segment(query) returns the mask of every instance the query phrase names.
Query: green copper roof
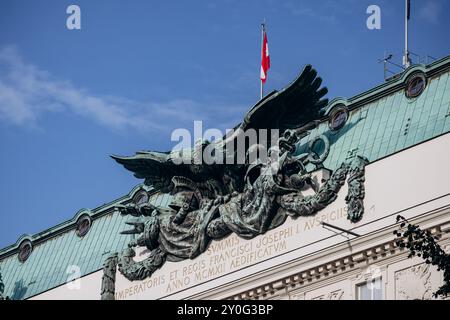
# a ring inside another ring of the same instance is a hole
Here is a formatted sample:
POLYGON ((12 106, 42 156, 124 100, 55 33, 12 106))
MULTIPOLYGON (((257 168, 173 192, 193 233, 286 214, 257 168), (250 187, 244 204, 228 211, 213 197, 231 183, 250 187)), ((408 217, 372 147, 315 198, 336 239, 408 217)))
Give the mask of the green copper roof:
POLYGON ((433 65, 426 68, 422 66, 414 66, 408 69, 401 77, 373 89, 366 94, 357 96, 348 100, 340 98, 330 102, 327 111, 338 105, 345 105, 351 110, 349 118, 344 127, 336 132, 332 132, 328 126, 328 118, 324 121, 306 137, 300 143, 299 153, 304 151, 308 141, 321 134, 327 135, 331 145, 330 153, 323 166, 334 170, 343 162, 356 155, 363 155, 371 162, 419 143, 450 131, 450 83, 448 70, 450 62, 450 57, 433 64, 446 69, 446 73, 435 74, 433 65), (414 99, 407 98, 404 91, 405 82, 410 75, 419 71, 424 72, 429 76, 426 88, 420 96, 414 99), (379 98, 364 105, 364 100, 369 100, 370 96, 379 98))
MULTIPOLYGON (((450 82, 449 78, 450 56, 427 66, 418 65, 409 67, 404 73, 381 85, 350 99, 337 98, 331 101, 327 108, 328 112, 336 106, 345 105, 350 111, 350 116, 345 126, 337 132, 330 132, 327 117, 300 143, 305 145, 307 141, 320 134, 325 134, 331 142, 330 153, 324 164, 327 168, 334 169, 344 161, 356 155, 362 155, 373 161, 450 131, 450 82), (406 98, 404 90, 406 80, 415 72, 423 72, 427 77, 427 85, 424 91, 418 98, 412 99, 406 98)), ((118 234, 125 228, 124 219, 114 208, 114 204, 130 202, 143 186, 137 186, 128 195, 93 210, 80 210, 72 220, 63 223, 33 236, 22 236, 16 243, 0 251, 0 268, 5 286, 5 294, 13 299, 25 299, 65 283, 69 275, 67 268, 72 265, 80 266, 81 275, 86 275, 102 268, 103 262, 108 254, 123 249, 131 237, 118 234), (75 234, 76 221, 82 214, 89 214, 93 220, 92 229, 81 239, 75 234), (17 255, 18 246, 25 238, 33 242, 34 247, 30 257, 23 263, 19 262, 17 255)), ((147 190, 152 194, 151 201, 156 206, 167 206, 170 196, 158 194, 155 190, 147 190)))
MULTIPOLYGON (((65 283, 72 272, 68 267, 74 265, 79 267, 82 275, 86 275, 100 269, 105 258, 111 253, 123 249, 131 239, 131 235, 119 235, 119 232, 126 228, 124 223, 127 218, 122 216, 112 207, 116 204, 129 202, 140 189, 139 185, 128 195, 105 206, 99 208, 90 214, 93 219, 92 227, 86 235, 81 238, 75 234, 76 219, 80 214, 76 216, 62 232, 58 232, 60 225, 44 233, 51 237, 43 239, 38 236, 33 237, 21 237, 17 244, 3 250, 0 254, 6 254, 17 250, 17 246, 24 238, 28 238, 35 243, 32 254, 24 263, 19 261, 16 253, 5 258, 0 263, 1 271, 5 285, 5 295, 13 299, 25 299, 65 283)), ((151 202, 158 206, 166 206, 170 196, 154 193, 150 198, 151 202)))

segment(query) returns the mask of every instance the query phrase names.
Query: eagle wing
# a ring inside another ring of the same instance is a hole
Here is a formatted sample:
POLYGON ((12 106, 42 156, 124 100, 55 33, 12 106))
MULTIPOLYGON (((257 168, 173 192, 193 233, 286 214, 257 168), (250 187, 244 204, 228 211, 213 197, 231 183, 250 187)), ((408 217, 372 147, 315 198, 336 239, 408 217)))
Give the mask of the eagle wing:
MULTIPOLYGON (((288 129, 298 128, 321 117, 321 109, 327 105, 328 100, 323 98, 327 92, 327 88, 321 88, 322 80, 311 66, 307 65, 302 72, 291 84, 281 91, 274 91, 259 101, 246 115, 242 123, 236 127, 242 129, 234 131, 236 133, 217 142, 213 142, 216 148, 225 151, 223 147, 235 142, 238 136, 249 129, 279 129, 281 134, 288 129)), ((139 152, 130 157, 111 156, 112 158, 134 173, 137 178, 144 179, 146 184, 151 185, 164 191, 170 189, 171 179, 175 176, 183 176, 195 181, 202 181, 213 178, 221 181, 224 170, 231 170, 230 168, 224 169, 225 165, 215 164, 211 165, 203 164, 195 164, 191 162, 176 164, 170 152, 150 152, 139 152)), ((236 166, 237 173, 231 174, 240 176, 246 170, 242 170, 242 166, 236 166)), ((235 152, 229 155, 225 153, 226 157, 236 157, 235 152)), ((238 180, 243 177, 234 177, 238 180)))
POLYGON ((317 71, 310 65, 306 65, 302 72, 291 84, 281 91, 273 91, 257 103, 246 115, 240 127, 244 131, 251 128, 256 129, 279 129, 281 133, 287 129, 291 129, 300 127, 311 121, 315 120, 321 117, 322 110, 328 103, 328 99, 321 99, 327 94, 328 90, 325 86, 321 88, 322 79, 317 76, 317 71))

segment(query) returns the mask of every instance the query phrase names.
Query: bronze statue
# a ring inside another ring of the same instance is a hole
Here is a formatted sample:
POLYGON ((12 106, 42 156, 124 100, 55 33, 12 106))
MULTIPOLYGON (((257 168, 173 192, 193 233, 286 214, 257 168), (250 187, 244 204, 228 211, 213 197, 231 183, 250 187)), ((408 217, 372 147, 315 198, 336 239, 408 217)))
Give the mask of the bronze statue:
POLYGON ((322 98, 327 92, 327 88, 320 88, 322 81, 309 64, 294 82, 280 92, 274 91, 257 103, 246 115, 243 121, 233 133, 216 142, 202 144, 190 152, 191 161, 176 164, 173 153, 141 152, 131 157, 112 157, 119 163, 132 172, 145 183, 173 196, 169 208, 159 208, 147 203, 139 205, 134 204, 118 207, 122 215, 129 215, 134 218, 128 222, 134 228, 121 233, 139 235, 124 251, 109 258, 105 264, 101 299, 114 299, 115 266, 129 281, 142 280, 150 276, 167 261, 177 261, 194 258, 205 252, 211 241, 220 240, 233 233, 244 239, 251 239, 283 224, 288 216, 294 218, 315 214, 335 200, 348 175, 349 192, 346 198, 348 206, 348 219, 355 223, 362 217, 364 192, 364 167, 368 160, 358 156, 350 163, 343 163, 322 185, 311 179, 311 172, 306 169, 307 165, 320 169, 329 152, 329 142, 325 135, 317 137, 310 142, 308 153, 296 155, 297 145, 317 125, 328 100, 322 98), (230 164, 216 163, 209 164, 195 163, 194 158, 206 148, 214 148, 223 153, 225 159, 237 160, 239 156, 233 148, 225 148, 239 139, 250 129, 276 129, 280 133, 276 143, 268 140, 257 146, 246 146, 247 154, 257 147, 259 156, 263 153, 265 161, 258 158, 251 160, 247 157, 243 163, 230 164), (145 247, 150 253, 145 260, 138 262, 134 260, 136 246, 145 247), (315 143, 320 140, 324 143, 324 150, 320 155, 312 151, 315 143), (301 191, 309 187, 315 192, 307 197, 301 191))

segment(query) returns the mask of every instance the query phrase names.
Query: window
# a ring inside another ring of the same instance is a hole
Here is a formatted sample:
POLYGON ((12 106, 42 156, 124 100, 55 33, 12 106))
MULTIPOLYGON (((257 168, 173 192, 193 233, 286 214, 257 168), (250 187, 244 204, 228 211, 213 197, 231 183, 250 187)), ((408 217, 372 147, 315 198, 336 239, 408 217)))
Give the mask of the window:
POLYGON ((77 222, 76 234, 80 237, 83 237, 87 234, 90 229, 92 222, 91 218, 87 215, 82 215, 77 222))
POLYGON ((417 97, 423 92, 426 85, 426 79, 424 75, 420 73, 415 75, 414 75, 407 81, 405 95, 409 98, 413 98, 417 97))
POLYGON ((333 131, 337 131, 342 128, 345 124, 349 116, 348 110, 345 106, 341 106, 339 107, 333 108, 333 109, 330 114, 329 123, 329 128, 333 131))
POLYGON ((383 299, 382 292, 382 277, 377 277, 379 278, 369 279, 365 282, 357 286, 357 299, 360 300, 381 300, 383 299))
POLYGON ((23 263, 24 262, 28 259, 32 252, 32 245, 31 241, 27 240, 26 240, 22 242, 19 247, 18 257, 19 261, 23 263))

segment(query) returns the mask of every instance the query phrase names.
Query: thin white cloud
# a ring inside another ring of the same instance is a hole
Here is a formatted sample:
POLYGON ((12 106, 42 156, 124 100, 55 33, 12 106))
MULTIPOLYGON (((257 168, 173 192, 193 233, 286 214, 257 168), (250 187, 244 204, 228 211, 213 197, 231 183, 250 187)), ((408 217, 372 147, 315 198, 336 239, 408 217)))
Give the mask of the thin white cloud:
POLYGON ((95 95, 68 82, 57 79, 50 74, 31 64, 25 62, 15 47, 9 46, 0 49, 0 121, 11 123, 18 126, 39 126, 39 120, 48 113, 65 112, 81 116, 105 127, 122 130, 133 129, 141 131, 156 131, 174 128, 181 125, 192 125, 192 121, 197 120, 207 121, 210 125, 221 121, 239 121, 239 119, 230 119, 240 115, 231 113, 238 110, 243 112, 246 108, 241 106, 225 107, 225 103, 208 103, 195 101, 188 99, 174 99, 164 102, 139 102, 119 97, 109 97, 95 95))

